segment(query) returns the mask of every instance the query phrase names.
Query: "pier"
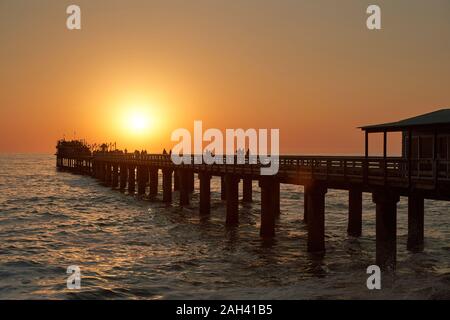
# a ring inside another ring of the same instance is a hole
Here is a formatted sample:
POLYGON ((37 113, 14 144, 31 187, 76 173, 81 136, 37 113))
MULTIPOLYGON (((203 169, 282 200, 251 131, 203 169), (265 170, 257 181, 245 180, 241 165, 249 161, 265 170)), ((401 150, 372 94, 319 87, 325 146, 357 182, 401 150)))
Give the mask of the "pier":
POLYGON ((243 201, 252 203, 252 182, 257 180, 261 193, 261 213, 260 236, 266 238, 275 237, 275 223, 280 214, 280 183, 304 186, 304 204, 303 217, 307 227, 307 251, 313 253, 325 253, 325 200, 328 189, 348 190, 348 235, 355 237, 362 237, 362 192, 371 193, 376 207, 376 264, 385 269, 394 269, 396 264, 397 206, 400 196, 408 198, 408 235, 407 248, 414 251, 422 249, 424 241, 424 199, 450 201, 450 162, 449 158, 450 136, 450 109, 445 109, 428 114, 391 123, 361 127, 365 135, 365 155, 352 157, 342 156, 318 156, 280 155, 278 160, 279 170, 276 175, 264 176, 260 174, 261 162, 253 163, 247 156, 244 164, 201 164, 185 164, 175 165, 168 154, 127 153, 103 150, 92 152, 74 142, 60 143, 57 148, 56 164, 59 169, 92 176, 113 189, 127 190, 129 194, 148 195, 150 200, 162 192, 162 201, 170 204, 173 200, 173 193, 178 192, 179 206, 189 205, 195 179, 199 179, 199 215, 206 216, 210 214, 211 191, 210 184, 212 177, 221 177, 221 199, 226 202, 226 214, 223 224, 239 226, 239 186, 242 181, 243 201), (400 157, 387 157, 387 132, 402 132, 403 150, 400 157), (372 133, 383 133, 383 156, 377 157, 369 156, 368 136, 372 133), (162 187, 157 183, 160 172, 162 176, 162 187))

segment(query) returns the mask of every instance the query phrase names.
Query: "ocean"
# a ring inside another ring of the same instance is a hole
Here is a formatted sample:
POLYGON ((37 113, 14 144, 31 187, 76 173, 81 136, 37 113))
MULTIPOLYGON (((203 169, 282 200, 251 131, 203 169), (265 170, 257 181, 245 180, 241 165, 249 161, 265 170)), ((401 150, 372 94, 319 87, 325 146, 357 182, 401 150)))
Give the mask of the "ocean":
POLYGON ((348 193, 343 191, 329 190, 326 196, 326 253, 323 257, 306 253, 306 226, 303 222, 303 187, 281 185, 281 216, 277 221, 275 238, 270 241, 259 238, 260 198, 258 185, 255 181, 253 187, 254 203, 240 205, 240 225, 233 228, 225 227, 225 203, 220 200, 220 180, 212 178, 211 217, 200 218, 198 212, 198 180, 189 208, 178 207, 178 194, 174 193, 173 205, 161 203, 161 180, 159 186, 159 200, 154 201, 129 195, 103 186, 90 177, 56 171, 54 155, 17 155, 0 155, 0 299, 450 299, 450 203, 425 200, 425 246, 423 252, 413 253, 406 250, 407 230, 407 198, 401 198, 398 207, 397 269, 395 273, 381 273, 382 290, 368 290, 366 268, 375 262, 375 208, 369 193, 363 194, 363 236, 357 239, 346 235, 348 193), (67 267, 77 265, 81 272, 81 289, 67 289, 67 267))

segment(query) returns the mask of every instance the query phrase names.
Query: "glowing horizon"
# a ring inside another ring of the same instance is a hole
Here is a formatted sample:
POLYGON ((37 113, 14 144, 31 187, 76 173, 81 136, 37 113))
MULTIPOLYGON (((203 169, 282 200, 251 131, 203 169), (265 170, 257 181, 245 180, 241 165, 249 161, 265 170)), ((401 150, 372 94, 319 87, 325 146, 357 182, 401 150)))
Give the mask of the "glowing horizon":
MULTIPOLYGON (((69 32, 64 25, 66 2, 43 0, 36 3, 23 0, 5 0, 0 3, 0 68, 2 72, 0 80, 0 153, 37 152, 54 153, 56 141, 63 137, 85 139, 91 143, 116 142, 119 149, 158 151, 171 148, 170 133, 177 128, 192 128, 193 120, 202 120, 209 128, 280 128, 280 153, 299 154, 363 154, 364 136, 357 126, 393 121, 450 106, 450 22, 448 18, 450 3, 443 1, 377 1, 383 11, 383 30, 371 32, 365 28, 366 9, 369 1, 267 1, 249 0, 238 4, 225 1, 212 2, 201 0, 189 4, 179 0, 168 2, 160 0, 98 1, 77 0, 83 12, 83 29, 69 32)), ((400 140, 395 136, 388 148, 398 153, 400 140)), ((381 143, 374 140, 371 144, 375 153, 380 151, 381 143)))

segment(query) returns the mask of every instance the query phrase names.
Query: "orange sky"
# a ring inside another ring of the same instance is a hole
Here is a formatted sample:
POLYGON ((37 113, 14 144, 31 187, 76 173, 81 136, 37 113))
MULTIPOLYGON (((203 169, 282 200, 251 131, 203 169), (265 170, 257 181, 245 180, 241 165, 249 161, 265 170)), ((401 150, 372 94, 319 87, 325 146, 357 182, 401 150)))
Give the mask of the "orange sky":
MULTIPOLYGON (((192 128, 194 120, 203 120, 204 127, 231 128, 280 128, 280 152, 310 154, 319 153, 358 154, 363 152, 363 135, 356 127, 362 125, 396 120, 450 106, 450 0, 416 1, 412 0, 376 1, 382 8, 382 31, 370 31, 365 28, 366 7, 374 1, 228 0, 158 0, 96 0, 58 1, 0 0, 0 152, 53 152, 56 140, 62 136, 84 138, 91 142, 116 141, 121 148, 145 148, 151 152, 158 152, 171 146, 170 133, 178 127, 192 128), (144 109, 152 120, 147 134, 137 134, 124 127, 123 122, 134 108, 144 109), (82 31, 66 30, 66 6, 75 3, 81 6, 82 12, 82 31)), ((398 140, 391 150, 398 150, 398 140)))

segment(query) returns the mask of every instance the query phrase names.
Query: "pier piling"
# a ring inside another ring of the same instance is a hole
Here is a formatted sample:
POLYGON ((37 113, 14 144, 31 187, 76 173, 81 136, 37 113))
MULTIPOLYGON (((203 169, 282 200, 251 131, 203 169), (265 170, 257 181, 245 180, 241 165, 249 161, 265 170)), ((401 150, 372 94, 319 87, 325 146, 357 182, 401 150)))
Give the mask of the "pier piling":
POLYGON ((307 248, 308 252, 325 252, 325 195, 327 192, 327 188, 325 184, 313 180, 310 184, 305 186, 307 199, 307 209, 308 233, 307 248))
POLYGON ((138 189, 137 191, 138 195, 144 195, 146 191, 146 187, 148 179, 148 172, 147 167, 146 167, 142 165, 138 165, 137 168, 137 183, 138 189))
POLYGON ((349 190, 349 201, 348 224, 347 231, 348 235, 355 237, 360 237, 362 233, 362 191, 361 187, 356 186, 352 187, 352 185, 349 190))
POLYGON ((189 204, 189 181, 188 183, 189 175, 188 170, 180 170, 182 169, 178 170, 179 182, 179 198, 180 206, 190 205, 189 204))
POLYGON ((119 176, 118 175, 118 166, 117 164, 113 164, 112 169, 112 177, 111 188, 114 189, 118 187, 119 176))
POLYGON ((172 202, 172 181, 173 169, 169 168, 165 168, 162 170, 163 180, 163 202, 170 203, 172 202))
POLYGON ((136 178, 135 165, 129 165, 127 166, 128 170, 128 192, 130 195, 134 195, 135 191, 136 178))
POLYGON ((221 177, 220 175, 221 185, 221 200, 226 200, 226 188, 225 177, 223 174, 221 177))
POLYGON ((407 249, 413 251, 419 251, 423 249, 424 237, 424 197, 418 192, 411 192, 408 198, 408 232, 407 249))
POLYGON ((238 210, 239 202, 238 196, 239 178, 232 174, 226 174, 225 179, 226 201, 226 225, 236 225, 239 223, 238 210))
POLYGON ((259 182, 259 185, 261 189, 261 217, 260 232, 260 236, 266 238, 275 236, 275 220, 277 213, 276 192, 277 184, 279 188, 279 183, 276 182, 274 177, 269 176, 265 177, 262 177, 259 182))
POLYGON ((211 175, 207 172, 202 172, 197 176, 199 177, 200 187, 200 197, 199 210, 201 215, 209 215, 210 213, 210 208, 211 194, 210 187, 211 175))
POLYGON ((376 264, 383 269, 394 269, 396 262, 396 240, 397 232, 396 228, 397 210, 397 204, 400 196, 393 191, 386 188, 381 188, 374 191, 372 195, 373 197, 373 201, 376 205, 376 264))
POLYGON ((156 197, 158 193, 158 168, 159 167, 151 166, 148 171, 149 175, 149 195, 152 197, 156 197))
POLYGON ((248 203, 253 201, 252 196, 252 181, 251 177, 244 177, 243 180, 243 202, 247 202, 248 203))
POLYGON ((119 188, 121 191, 125 190, 126 186, 127 186, 128 172, 127 166, 123 163, 121 163, 119 168, 120 172, 119 188))

